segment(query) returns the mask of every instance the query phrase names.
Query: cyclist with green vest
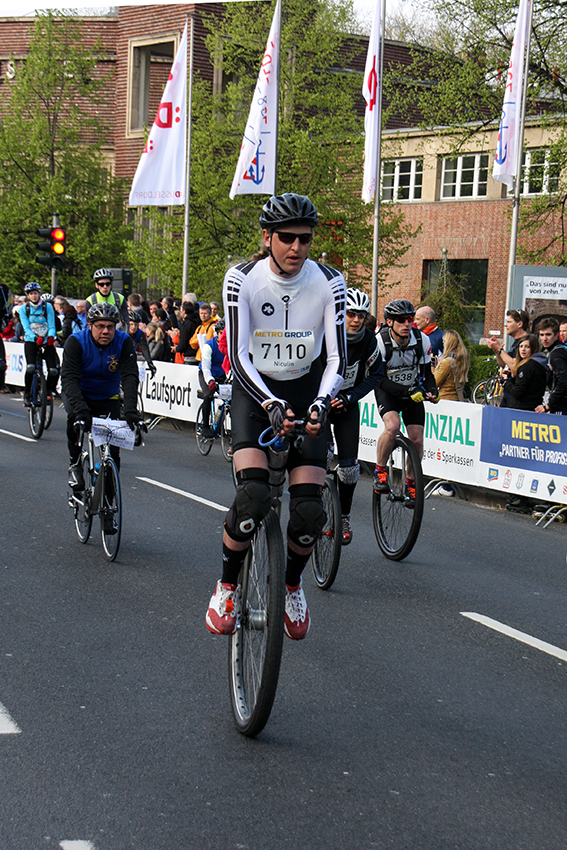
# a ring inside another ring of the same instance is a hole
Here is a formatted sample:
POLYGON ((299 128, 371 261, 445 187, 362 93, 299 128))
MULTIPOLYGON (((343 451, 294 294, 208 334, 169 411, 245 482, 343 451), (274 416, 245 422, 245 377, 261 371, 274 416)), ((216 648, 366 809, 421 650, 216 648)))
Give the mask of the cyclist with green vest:
POLYGON ((122 294, 113 292, 112 288, 114 276, 111 270, 106 268, 101 268, 94 271, 93 278, 96 291, 86 299, 87 305, 87 312, 90 307, 95 304, 106 303, 113 305, 118 309, 120 316, 120 321, 126 330, 128 327, 128 306, 127 301, 122 294))

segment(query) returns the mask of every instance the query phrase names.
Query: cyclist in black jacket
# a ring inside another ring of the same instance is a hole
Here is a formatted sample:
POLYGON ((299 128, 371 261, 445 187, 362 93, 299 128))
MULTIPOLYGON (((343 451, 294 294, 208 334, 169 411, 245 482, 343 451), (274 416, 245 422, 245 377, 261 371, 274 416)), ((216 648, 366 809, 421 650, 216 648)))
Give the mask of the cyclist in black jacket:
POLYGON ((342 545, 348 545, 352 539, 352 532, 350 518, 351 507, 355 489, 360 476, 360 468, 358 460, 359 414, 358 402, 369 392, 378 386, 384 375, 382 361, 374 333, 364 325, 370 306, 369 298, 364 292, 351 287, 347 291, 346 311, 347 361, 345 381, 341 390, 331 404, 332 408, 330 418, 334 433, 335 449, 338 459, 337 473, 342 519, 342 545))

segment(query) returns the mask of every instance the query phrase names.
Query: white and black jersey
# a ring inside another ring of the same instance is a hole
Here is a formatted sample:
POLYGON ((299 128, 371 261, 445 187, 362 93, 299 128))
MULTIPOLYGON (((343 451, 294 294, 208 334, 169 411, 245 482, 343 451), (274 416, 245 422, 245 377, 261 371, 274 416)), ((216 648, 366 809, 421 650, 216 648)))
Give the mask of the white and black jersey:
POLYGON ((389 328, 384 326, 376 334, 378 346, 384 365, 384 376, 380 385, 381 390, 402 398, 408 396, 408 390, 416 385, 419 377, 423 377, 428 388, 435 392, 435 383, 431 376, 431 347, 429 337, 415 328, 411 328, 409 343, 404 347, 399 346, 389 328))
POLYGON ((345 321, 346 287, 342 274, 336 270, 307 259, 299 273, 289 280, 273 272, 267 259, 243 264, 231 268, 225 278, 223 290, 229 357, 234 374, 247 393, 261 405, 274 400, 290 400, 290 385, 296 383, 312 396, 304 399, 304 405, 310 404, 316 397, 335 396, 343 384, 346 364, 346 342, 345 321))

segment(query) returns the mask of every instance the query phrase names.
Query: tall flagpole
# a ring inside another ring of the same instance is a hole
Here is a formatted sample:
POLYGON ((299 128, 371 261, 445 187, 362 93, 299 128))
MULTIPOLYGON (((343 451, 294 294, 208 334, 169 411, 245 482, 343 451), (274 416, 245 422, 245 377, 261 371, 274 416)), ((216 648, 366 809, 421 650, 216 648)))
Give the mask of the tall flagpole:
POLYGON ((280 96, 281 62, 282 17, 283 0, 279 3, 278 24, 277 65, 276 84, 275 129, 275 147, 274 176, 274 195, 277 195, 278 171, 279 134, 279 118, 280 96))
POLYGON ((187 108, 187 141, 186 164, 185 206, 184 229, 183 263, 182 282, 182 296, 188 292, 188 264, 189 242, 189 223, 190 201, 190 174, 191 152, 191 125, 193 77, 194 30, 194 10, 190 17, 191 22, 190 31, 189 70, 189 84, 187 108))
POLYGON ((378 282, 379 254, 379 228, 381 181, 381 146, 382 124, 382 98, 383 80, 386 4, 386 0, 382 0, 381 25, 380 48, 380 67, 377 99, 378 119, 377 155, 376 160, 376 178, 374 220, 373 253, 372 285, 371 290, 371 312, 377 318, 378 282))
POLYGON ((515 176, 510 245, 506 294, 506 310, 512 309, 512 283, 514 268, 516 261, 517 242, 521 189, 522 181, 522 164, 524 145, 524 136, 526 112, 529 63, 534 0, 530 1, 529 8, 523 78, 522 85, 522 93, 518 143, 515 176))

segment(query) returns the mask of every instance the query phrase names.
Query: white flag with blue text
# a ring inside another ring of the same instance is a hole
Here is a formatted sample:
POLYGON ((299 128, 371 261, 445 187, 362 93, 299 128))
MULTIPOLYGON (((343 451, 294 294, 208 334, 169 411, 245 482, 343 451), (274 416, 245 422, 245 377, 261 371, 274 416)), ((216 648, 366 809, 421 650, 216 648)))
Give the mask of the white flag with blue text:
POLYGON ((377 154, 380 131, 379 120, 380 112, 378 99, 380 96, 381 88, 379 84, 380 62, 380 37, 381 15, 380 5, 381 0, 377 0, 373 23, 368 48, 362 92, 366 102, 365 117, 365 152, 362 197, 364 202, 369 204, 376 190, 377 180, 377 154))
POLYGON ((134 206, 158 205, 163 206, 185 204, 187 122, 187 23, 172 66, 153 125, 140 158, 129 195, 129 205, 134 206))
POLYGON ((522 143, 520 136, 520 123, 525 51, 530 17, 530 4, 534 0, 520 0, 520 4, 508 71, 498 138, 492 174, 493 178, 508 185, 512 189, 517 167, 517 158, 519 147, 522 143))
POLYGON ((278 93, 277 89, 280 34, 278 30, 280 0, 277 1, 272 23, 251 105, 237 165, 229 196, 232 200, 236 194, 274 194, 276 185, 276 158, 278 93))

